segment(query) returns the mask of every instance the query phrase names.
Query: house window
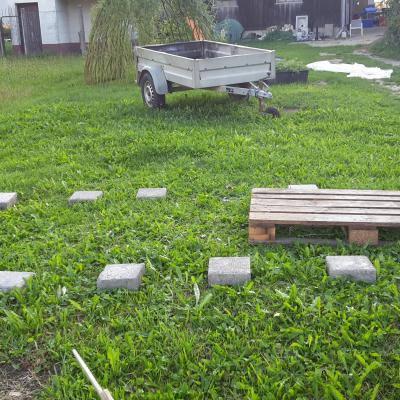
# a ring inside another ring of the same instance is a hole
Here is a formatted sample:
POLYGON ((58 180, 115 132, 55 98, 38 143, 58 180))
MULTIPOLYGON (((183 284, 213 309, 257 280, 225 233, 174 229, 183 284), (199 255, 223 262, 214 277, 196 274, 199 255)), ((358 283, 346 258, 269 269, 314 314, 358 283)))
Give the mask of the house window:
POLYGON ((282 4, 302 4, 303 2, 303 0, 276 0, 276 3, 277 5, 282 4))

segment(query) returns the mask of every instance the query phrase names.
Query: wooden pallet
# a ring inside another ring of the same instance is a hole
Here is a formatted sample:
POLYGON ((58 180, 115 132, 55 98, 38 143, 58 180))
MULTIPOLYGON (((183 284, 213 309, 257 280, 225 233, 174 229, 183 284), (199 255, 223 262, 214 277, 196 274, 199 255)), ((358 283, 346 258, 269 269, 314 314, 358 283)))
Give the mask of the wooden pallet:
MULTIPOLYGON (((346 228, 349 243, 378 245, 379 239, 379 228, 384 227, 395 228, 400 227, 400 191, 362 190, 348 190, 322 189, 302 191, 301 190, 281 189, 258 188, 253 190, 252 194, 249 219, 249 239, 251 243, 280 243, 276 238, 276 225, 328 226, 338 226, 346 228)), ((285 244, 296 239, 284 239, 280 242, 285 244)))

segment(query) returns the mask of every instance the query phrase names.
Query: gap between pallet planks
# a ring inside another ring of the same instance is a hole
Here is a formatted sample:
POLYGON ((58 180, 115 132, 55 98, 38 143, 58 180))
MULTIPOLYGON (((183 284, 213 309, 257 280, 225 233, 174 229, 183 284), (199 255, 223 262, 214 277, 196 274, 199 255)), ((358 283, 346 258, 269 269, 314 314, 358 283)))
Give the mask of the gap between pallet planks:
MULTIPOLYGON (((336 226, 346 228, 349 242, 360 244, 378 244, 379 238, 378 227, 400 227, 400 191, 323 189, 305 190, 257 188, 252 191, 249 220, 249 239, 251 243, 268 242, 272 243, 276 242, 276 225, 336 226)), ((284 239, 285 244, 291 240, 284 239)))

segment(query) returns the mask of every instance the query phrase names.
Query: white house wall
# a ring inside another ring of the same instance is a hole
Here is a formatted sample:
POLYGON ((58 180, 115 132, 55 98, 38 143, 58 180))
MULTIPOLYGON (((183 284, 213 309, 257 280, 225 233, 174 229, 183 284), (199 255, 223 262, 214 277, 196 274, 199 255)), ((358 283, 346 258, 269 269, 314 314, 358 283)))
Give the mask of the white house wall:
POLYGON ((78 34, 81 28, 81 22, 80 11, 78 7, 80 5, 82 6, 83 16, 84 21, 85 37, 86 41, 88 41, 89 36, 91 28, 91 10, 93 6, 94 2, 93 0, 68 0, 68 18, 70 37, 70 42, 79 42, 79 36, 78 34))
MULTIPOLYGON (((72 52, 79 52, 80 44, 78 32, 81 30, 81 23, 80 12, 78 6, 82 5, 84 20, 85 37, 87 42, 89 37, 91 26, 91 9, 96 0, 23 0, 19 1, 11 0, 0 0, 0 10, 10 9, 17 16, 17 4, 38 3, 43 51, 63 53, 72 52)), ((10 19, 12 27, 12 43, 17 53, 21 51, 21 44, 19 28, 16 18, 10 19)))
POLYGON ((68 21, 68 3, 64 0, 55 0, 55 4, 57 19, 57 24, 56 29, 58 32, 58 40, 56 43, 71 43, 68 21))

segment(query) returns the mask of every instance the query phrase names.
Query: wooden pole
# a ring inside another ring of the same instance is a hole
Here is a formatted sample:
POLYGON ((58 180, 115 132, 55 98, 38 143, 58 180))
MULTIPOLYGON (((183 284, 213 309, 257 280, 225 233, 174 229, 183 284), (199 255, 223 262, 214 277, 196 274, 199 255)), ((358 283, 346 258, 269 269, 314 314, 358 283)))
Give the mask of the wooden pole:
POLYGON ((84 361, 79 354, 74 348, 72 351, 82 370, 94 388, 101 400, 114 400, 111 394, 107 389, 103 389, 97 381, 96 379, 84 361))
POLYGON ((24 53, 26 56, 29 55, 30 51, 29 46, 27 43, 26 32, 27 27, 26 26, 26 13, 24 8, 21 8, 21 21, 22 33, 22 37, 23 43, 24 53))
POLYGON ((6 53, 5 48, 5 44, 3 30, 2 18, 0 18, 0 57, 5 57, 6 53))
POLYGON ((80 27, 79 36, 81 53, 83 55, 87 54, 86 53, 86 44, 85 33, 84 22, 83 9, 82 5, 80 5, 78 6, 80 17, 80 27))

